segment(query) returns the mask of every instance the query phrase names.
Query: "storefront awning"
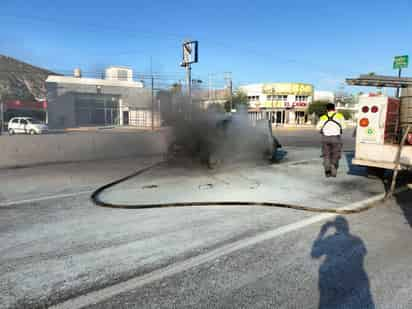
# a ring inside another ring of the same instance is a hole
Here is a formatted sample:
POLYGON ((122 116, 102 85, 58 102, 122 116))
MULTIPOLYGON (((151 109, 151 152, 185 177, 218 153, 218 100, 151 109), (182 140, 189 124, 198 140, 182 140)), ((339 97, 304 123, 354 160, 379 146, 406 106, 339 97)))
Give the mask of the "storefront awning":
POLYGON ((46 110, 47 108, 47 101, 39 101, 41 102, 33 101, 29 101, 13 100, 9 100, 5 102, 5 105, 6 109, 10 109, 27 110, 46 110))

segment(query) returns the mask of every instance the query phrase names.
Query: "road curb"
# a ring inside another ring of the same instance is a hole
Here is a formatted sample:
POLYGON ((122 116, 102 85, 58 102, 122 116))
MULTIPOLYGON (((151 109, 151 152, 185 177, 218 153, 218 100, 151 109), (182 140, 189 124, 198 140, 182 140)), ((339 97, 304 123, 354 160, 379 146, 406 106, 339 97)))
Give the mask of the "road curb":
MULTIPOLYGON (((339 208, 339 210, 352 212, 354 211, 361 212, 368 209, 373 208, 376 203, 385 201, 386 193, 381 193, 361 201, 355 202, 347 206, 345 206, 341 208, 339 208)), ((404 186, 397 188, 394 192, 394 194, 398 194, 404 192, 408 190, 408 186, 404 186)))

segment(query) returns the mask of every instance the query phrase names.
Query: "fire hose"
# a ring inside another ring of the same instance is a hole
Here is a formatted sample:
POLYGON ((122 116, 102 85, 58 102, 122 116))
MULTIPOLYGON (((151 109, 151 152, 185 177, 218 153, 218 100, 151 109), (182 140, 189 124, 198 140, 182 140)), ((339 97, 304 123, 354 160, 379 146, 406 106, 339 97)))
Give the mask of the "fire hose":
POLYGON ((192 202, 161 203, 143 204, 118 204, 105 201, 100 198, 101 193, 108 189, 113 187, 132 178, 139 176, 148 171, 166 162, 167 161, 162 161, 138 170, 133 173, 104 185, 95 190, 91 195, 91 199, 95 205, 103 207, 116 208, 139 209, 157 208, 176 207, 212 206, 250 206, 269 207, 284 208, 305 211, 321 213, 349 214, 360 213, 374 207, 373 203, 355 209, 333 208, 328 209, 316 207, 311 207, 299 205, 277 202, 238 201, 215 201, 211 202, 206 201, 192 202))

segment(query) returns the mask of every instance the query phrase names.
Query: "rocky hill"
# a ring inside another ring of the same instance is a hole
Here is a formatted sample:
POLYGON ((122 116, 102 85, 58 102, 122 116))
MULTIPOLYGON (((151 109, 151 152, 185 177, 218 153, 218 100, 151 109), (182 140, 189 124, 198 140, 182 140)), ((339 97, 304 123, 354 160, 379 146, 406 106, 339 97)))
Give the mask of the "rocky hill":
POLYGON ((0 99, 9 99, 32 100, 44 100, 46 96, 45 80, 47 79, 48 75, 55 75, 57 74, 48 70, 34 66, 4 55, 0 55, 0 99))

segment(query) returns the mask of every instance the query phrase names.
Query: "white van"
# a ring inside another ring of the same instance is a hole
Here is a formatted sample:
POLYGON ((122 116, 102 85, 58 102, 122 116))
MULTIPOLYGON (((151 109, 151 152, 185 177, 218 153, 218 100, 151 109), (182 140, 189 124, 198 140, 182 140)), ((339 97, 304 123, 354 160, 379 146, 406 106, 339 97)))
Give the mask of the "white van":
POLYGON ((48 131, 48 127, 46 124, 34 119, 30 117, 13 117, 15 118, 11 118, 8 124, 8 131, 10 135, 17 134, 28 134, 32 135, 45 133, 48 131))

